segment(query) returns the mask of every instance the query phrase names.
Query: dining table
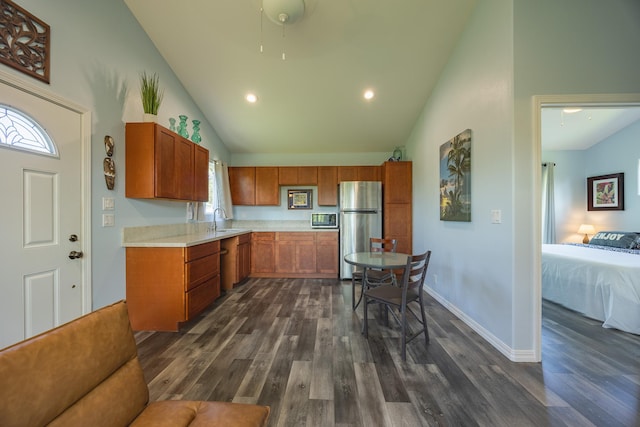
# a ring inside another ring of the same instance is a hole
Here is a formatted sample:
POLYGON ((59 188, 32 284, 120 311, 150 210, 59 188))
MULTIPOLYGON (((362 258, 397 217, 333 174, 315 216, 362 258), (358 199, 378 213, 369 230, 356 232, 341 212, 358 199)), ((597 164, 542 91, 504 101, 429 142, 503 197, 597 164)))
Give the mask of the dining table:
POLYGON ((350 264, 363 269, 363 289, 357 302, 355 300, 355 281, 352 281, 352 307, 355 310, 361 301, 363 296, 366 277, 366 272, 368 269, 391 270, 403 268, 406 266, 408 260, 411 255, 402 253, 392 252, 368 252, 356 252, 348 254, 344 256, 344 261, 350 264))

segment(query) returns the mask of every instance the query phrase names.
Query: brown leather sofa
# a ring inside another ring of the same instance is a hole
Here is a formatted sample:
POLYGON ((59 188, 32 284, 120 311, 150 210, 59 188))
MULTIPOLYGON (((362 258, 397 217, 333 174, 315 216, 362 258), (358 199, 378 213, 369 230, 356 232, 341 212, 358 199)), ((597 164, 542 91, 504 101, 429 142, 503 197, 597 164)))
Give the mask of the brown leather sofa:
POLYGON ((126 303, 121 301, 54 329, 0 351, 0 426, 7 427, 63 426, 68 427, 80 426, 109 427, 132 425, 136 427, 193 426, 266 426, 270 407, 222 402, 186 401, 164 401, 148 403, 149 393, 137 355, 136 345, 129 321, 126 303))

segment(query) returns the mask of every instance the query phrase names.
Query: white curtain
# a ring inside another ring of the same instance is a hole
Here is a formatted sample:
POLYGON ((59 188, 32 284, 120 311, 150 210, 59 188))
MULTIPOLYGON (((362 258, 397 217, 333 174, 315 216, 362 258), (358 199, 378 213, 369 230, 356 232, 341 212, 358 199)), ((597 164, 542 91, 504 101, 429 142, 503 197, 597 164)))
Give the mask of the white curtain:
POLYGON ((552 244, 556 243, 555 216, 554 193, 554 173, 555 163, 548 162, 542 164, 542 243, 547 244, 552 244))
POLYGON ((233 208, 230 190, 228 167, 224 162, 215 160, 214 163, 214 179, 215 183, 214 208, 218 207, 224 209, 224 219, 233 219, 233 208))

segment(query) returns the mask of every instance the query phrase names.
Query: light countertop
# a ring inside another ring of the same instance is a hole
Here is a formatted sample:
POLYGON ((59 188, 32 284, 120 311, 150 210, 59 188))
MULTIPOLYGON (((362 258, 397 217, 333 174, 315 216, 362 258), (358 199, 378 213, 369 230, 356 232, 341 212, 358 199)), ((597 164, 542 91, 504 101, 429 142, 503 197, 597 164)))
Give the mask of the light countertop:
POLYGON ((232 221, 230 227, 219 225, 217 231, 212 232, 212 222, 190 223, 135 227, 127 227, 122 230, 122 247, 187 247, 229 238, 253 232, 338 232, 338 229, 313 229, 307 221, 232 221))

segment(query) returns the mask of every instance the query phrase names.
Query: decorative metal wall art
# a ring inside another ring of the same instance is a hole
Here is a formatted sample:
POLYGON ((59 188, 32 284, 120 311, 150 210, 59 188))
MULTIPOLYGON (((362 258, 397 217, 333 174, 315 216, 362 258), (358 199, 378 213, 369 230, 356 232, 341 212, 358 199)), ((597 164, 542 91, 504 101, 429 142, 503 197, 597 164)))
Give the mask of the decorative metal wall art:
POLYGON ((103 167, 106 184, 108 190, 112 190, 114 189, 116 174, 115 163, 112 157, 114 152, 115 145, 114 141, 112 137, 107 134, 104 138, 105 149, 107 156, 103 161, 103 167))
POLYGON ((0 0, 0 62, 5 64, 42 81, 49 83, 50 61, 50 26, 10 0, 0 0))

